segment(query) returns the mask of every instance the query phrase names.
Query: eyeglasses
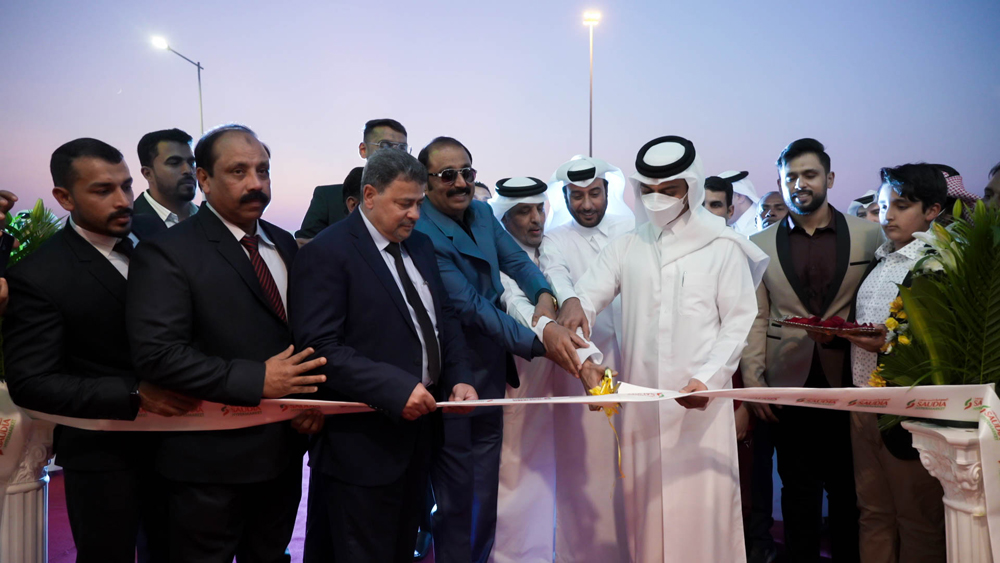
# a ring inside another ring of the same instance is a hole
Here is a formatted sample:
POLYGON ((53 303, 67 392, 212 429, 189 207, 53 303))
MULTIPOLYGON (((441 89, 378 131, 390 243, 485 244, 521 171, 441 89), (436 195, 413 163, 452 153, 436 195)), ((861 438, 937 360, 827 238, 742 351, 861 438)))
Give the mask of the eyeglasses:
POLYGON ((377 143, 374 143, 373 146, 379 149, 395 149, 403 151, 409 153, 411 150, 408 144, 404 142, 398 143, 386 140, 382 140, 377 143))
POLYGON ((477 172, 474 168, 468 167, 457 170, 449 168, 443 170, 437 173, 428 173, 429 176, 434 176, 439 177, 444 184, 452 184, 457 180, 459 173, 467 184, 475 183, 477 172))

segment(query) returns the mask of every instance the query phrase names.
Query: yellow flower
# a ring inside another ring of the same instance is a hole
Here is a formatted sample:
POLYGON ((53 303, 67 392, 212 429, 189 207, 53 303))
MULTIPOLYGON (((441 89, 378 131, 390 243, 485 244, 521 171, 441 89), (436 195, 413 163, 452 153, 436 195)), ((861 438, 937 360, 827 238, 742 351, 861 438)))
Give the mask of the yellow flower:
POLYGON ((869 382, 869 386, 874 387, 885 387, 887 384, 886 380, 880 375, 881 369, 881 365, 874 370, 870 376, 869 382))
POLYGON ((899 313, 903 308, 903 302, 901 296, 897 296, 890 304, 890 313, 899 313))
POLYGON ((900 311, 894 316, 898 319, 901 320, 905 320, 907 319, 907 315, 905 311, 900 311))
POLYGON ((886 328, 889 330, 895 330, 899 327, 899 323, 897 322, 895 318, 889 317, 891 318, 886 319, 885 324, 886 328))
POLYGON ((900 335, 899 334, 898 339, 899 344, 903 345, 907 345, 911 344, 911 340, 908 336, 904 335, 900 335))

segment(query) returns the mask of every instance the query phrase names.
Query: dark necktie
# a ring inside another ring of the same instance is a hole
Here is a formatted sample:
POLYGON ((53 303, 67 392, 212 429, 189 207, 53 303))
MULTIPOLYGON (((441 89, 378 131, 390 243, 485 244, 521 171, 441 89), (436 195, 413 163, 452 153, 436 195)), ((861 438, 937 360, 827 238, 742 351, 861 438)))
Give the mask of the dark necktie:
POLYGON ((264 294, 274 310, 283 321, 287 322, 287 318, 280 294, 275 282, 265 262, 261 256, 258 248, 259 240, 256 235, 252 237, 244 236, 240 242, 247 251, 249 255, 251 263, 259 281, 264 294))
POLYGON ((130 262, 134 248, 134 246, 131 239, 126 236, 117 242, 113 247, 113 251, 118 253, 126 257, 130 262))
POLYGON ((416 315, 426 349, 428 360, 428 373, 431 383, 437 383, 440 372, 440 362, 438 344, 433 324, 426 309, 419 295, 408 274, 403 261, 400 245, 391 241, 385 249, 394 258, 395 266, 405 293, 406 299, 416 315))

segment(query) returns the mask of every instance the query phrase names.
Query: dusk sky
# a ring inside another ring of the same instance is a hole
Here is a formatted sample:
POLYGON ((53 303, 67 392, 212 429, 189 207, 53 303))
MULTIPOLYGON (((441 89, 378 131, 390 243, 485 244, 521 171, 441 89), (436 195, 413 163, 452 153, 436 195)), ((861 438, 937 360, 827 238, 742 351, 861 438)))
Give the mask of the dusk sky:
POLYGON ((144 189, 135 148, 142 133, 175 126, 199 136, 196 68, 173 54, 152 48, 149 37, 162 34, 177 51, 203 64, 205 128, 234 120, 251 126, 272 149, 272 203, 264 217, 292 231, 298 227, 315 185, 340 182, 351 168, 363 164, 357 153, 363 123, 370 118, 393 117, 406 125, 415 152, 437 134, 457 137, 470 148, 481 179, 490 184, 505 176, 529 175, 547 179, 560 163, 587 150, 588 36, 580 16, 590 8, 604 13, 595 31, 594 152, 631 175, 637 148, 657 135, 678 134, 693 140, 709 173, 745 169, 761 194, 775 186, 775 157, 789 141, 810 135, 826 144, 837 176, 831 200, 843 210, 849 200, 877 186, 879 167, 920 161, 950 164, 961 172, 968 190, 981 195, 990 168, 1000 160, 1000 0, 800 2, 534 1, 321 2, 64 2, 4 2, 0 7, 0 187, 19 194, 18 211, 42 197, 53 207, 48 163, 52 150, 67 140, 88 135, 109 142, 124 152, 139 194, 144 189))

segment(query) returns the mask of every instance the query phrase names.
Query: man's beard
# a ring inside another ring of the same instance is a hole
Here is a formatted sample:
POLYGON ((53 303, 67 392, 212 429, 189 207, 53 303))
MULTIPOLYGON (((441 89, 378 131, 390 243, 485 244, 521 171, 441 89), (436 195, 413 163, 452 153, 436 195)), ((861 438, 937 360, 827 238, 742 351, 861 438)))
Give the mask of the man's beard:
MULTIPOLYGON (((170 189, 166 191, 165 196, 178 201, 189 202, 193 200, 196 194, 197 188, 197 184, 194 179, 188 180, 182 178, 170 189)), ((166 185, 163 183, 159 182, 158 178, 158 185, 166 185)))
POLYGON ((790 198, 786 200, 786 204, 799 215, 808 215, 820 209, 826 201, 827 184, 824 181, 823 194, 818 196, 814 190, 801 190, 792 194, 790 198), (811 202, 807 205, 801 205, 794 197, 801 193, 808 193, 811 197, 811 202))

